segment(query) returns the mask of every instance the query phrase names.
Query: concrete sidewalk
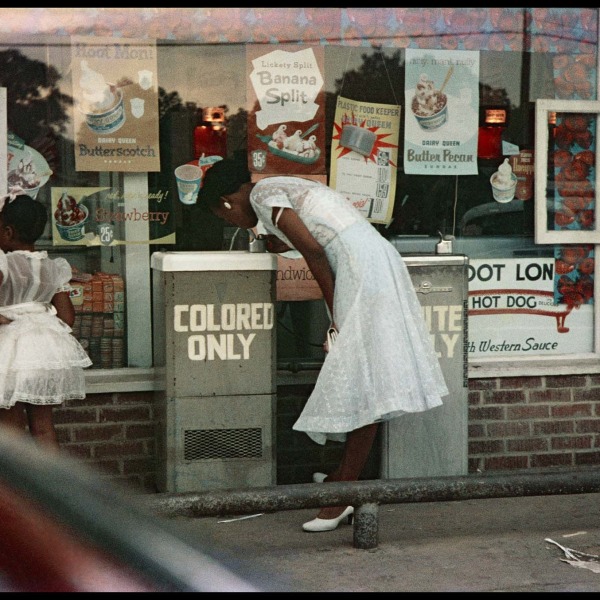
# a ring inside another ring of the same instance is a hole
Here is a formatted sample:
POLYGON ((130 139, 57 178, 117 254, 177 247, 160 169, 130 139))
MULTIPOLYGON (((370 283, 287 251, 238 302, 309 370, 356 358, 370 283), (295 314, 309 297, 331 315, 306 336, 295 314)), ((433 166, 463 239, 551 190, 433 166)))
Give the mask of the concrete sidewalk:
MULTIPOLYGON (((379 511, 378 547, 370 550, 354 548, 352 526, 345 524, 333 532, 307 533, 301 530, 302 523, 313 518, 317 511, 313 509, 279 511, 242 519, 235 515, 194 518, 177 516, 169 519, 186 533, 217 550, 228 564, 267 591, 349 592, 600 592, 600 573, 565 562, 565 553, 557 546, 544 540, 550 538, 564 547, 594 555, 600 555, 600 493, 589 493, 440 502, 423 502, 381 505, 379 511)), ((587 566, 598 568, 600 563, 593 560, 587 566)))

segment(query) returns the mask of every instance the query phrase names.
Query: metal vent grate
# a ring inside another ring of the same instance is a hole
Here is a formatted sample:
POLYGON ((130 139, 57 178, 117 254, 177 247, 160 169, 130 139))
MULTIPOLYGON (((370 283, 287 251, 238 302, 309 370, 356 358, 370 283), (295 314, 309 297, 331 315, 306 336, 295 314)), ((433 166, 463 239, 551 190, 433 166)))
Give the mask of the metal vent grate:
POLYGON ((184 461, 219 459, 235 459, 262 458, 262 431, 259 427, 249 429, 226 429, 204 430, 185 430, 184 435, 184 461))

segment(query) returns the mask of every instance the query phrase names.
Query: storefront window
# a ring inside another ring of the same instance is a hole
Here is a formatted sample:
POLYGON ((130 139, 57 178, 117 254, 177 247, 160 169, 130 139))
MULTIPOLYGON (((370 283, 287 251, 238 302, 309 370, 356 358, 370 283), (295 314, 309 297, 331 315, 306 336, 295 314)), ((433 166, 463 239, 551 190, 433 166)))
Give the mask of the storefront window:
MULTIPOLYGON (((450 9, 429 16, 440 24, 430 32, 422 18, 382 32, 379 26, 374 34, 361 33, 366 9, 343 9, 350 25, 346 26, 369 44, 334 40, 298 43, 299 50, 313 43, 323 46, 324 72, 326 165, 329 170, 336 103, 339 96, 361 102, 401 106, 397 174, 391 223, 375 225, 402 253, 433 253, 440 234, 455 236, 454 252, 469 256, 472 294, 469 300, 470 361, 473 369, 514 360, 552 362, 572 353, 593 361, 598 351, 597 321, 591 271, 592 295, 560 317, 556 292, 557 270, 565 253, 561 243, 537 243, 534 174, 536 167, 536 102, 541 99, 595 100, 597 45, 590 37, 592 15, 577 9, 546 9, 545 19, 533 9, 450 9), (478 52, 479 67, 476 174, 410 174, 404 169, 406 65, 407 48, 478 52), (512 198, 498 199, 490 181, 506 160, 517 180, 512 198), (537 333, 526 336, 520 321, 532 301, 539 313, 529 322, 537 333), (504 329, 514 326, 514 336, 495 336, 499 322, 504 329), (579 342, 561 343, 571 335, 579 342), (509 288, 519 293, 495 293, 509 288)), ((199 43, 191 40, 156 39, 160 170, 146 173, 96 172, 75 169, 71 48, 68 38, 2 38, 0 48, 0 86, 7 89, 7 130, 44 157, 52 174, 37 196, 54 209, 52 191, 73 188, 105 188, 122 195, 126 207, 140 199, 166 198, 174 240, 164 240, 153 224, 127 224, 127 244, 90 246, 55 245, 50 229, 42 242, 44 249, 68 259, 81 283, 98 272, 114 279, 101 289, 111 299, 82 312, 77 334, 97 353, 96 369, 151 367, 151 279, 149 256, 156 250, 221 250, 244 247, 246 232, 234 232, 201 206, 181 196, 174 174, 177 167, 216 155, 245 156, 248 152, 248 68, 245 43, 199 43), (115 302, 115 284, 124 288, 115 302)), ((321 338, 328 319, 320 300, 279 302, 279 363, 313 366, 323 359, 321 338)), ((595 246, 589 247, 585 258, 593 259, 595 246)))

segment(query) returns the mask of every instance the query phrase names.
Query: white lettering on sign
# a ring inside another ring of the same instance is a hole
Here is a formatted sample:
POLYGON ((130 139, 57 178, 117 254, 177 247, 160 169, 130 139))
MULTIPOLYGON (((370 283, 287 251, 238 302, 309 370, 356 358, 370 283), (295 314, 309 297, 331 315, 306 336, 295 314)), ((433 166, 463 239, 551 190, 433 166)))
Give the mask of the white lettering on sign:
POLYGON ((462 345, 456 348, 463 330, 463 307, 460 305, 438 305, 436 306, 422 306, 423 315, 431 335, 432 342, 435 348, 438 358, 446 357, 450 359, 454 357, 456 352, 462 351, 462 345))
POLYGON ((218 359, 225 360, 248 360, 250 357, 250 346, 256 335, 255 332, 247 336, 238 333, 236 334, 225 334, 191 335, 188 339, 188 357, 192 360, 208 360, 210 361, 218 359))
POLYGON ((260 330, 271 330, 274 326, 274 303, 202 304, 175 305, 173 315, 173 330, 178 333, 189 333, 187 346, 188 358, 195 361, 234 360, 249 360, 251 346, 257 333, 244 333, 245 331, 260 330))

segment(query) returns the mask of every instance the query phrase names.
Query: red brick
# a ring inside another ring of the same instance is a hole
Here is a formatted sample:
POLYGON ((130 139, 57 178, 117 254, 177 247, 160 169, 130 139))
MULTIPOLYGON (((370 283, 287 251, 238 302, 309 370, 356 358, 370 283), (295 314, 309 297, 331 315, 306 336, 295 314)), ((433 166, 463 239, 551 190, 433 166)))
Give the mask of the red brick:
POLYGON ((530 402, 544 402, 548 403, 565 402, 571 402, 571 390, 567 389, 545 389, 543 390, 531 390, 529 393, 529 398, 530 402))
POLYGON ((578 437, 556 437, 551 439, 551 446, 553 450, 570 449, 588 449, 592 448, 593 437, 589 436, 584 437, 580 436, 578 437))
POLYGON ((468 389, 471 391, 478 390, 482 390, 497 389, 497 379, 469 379, 468 384, 468 389))
POLYGON ((468 418, 470 422, 474 421, 497 420, 503 420, 505 413, 503 407, 491 407, 469 407, 468 412, 468 418))
POLYGON ((58 408, 53 411, 55 425, 62 424, 89 423, 93 423, 97 422, 97 413, 95 409, 85 409, 67 410, 63 408, 58 408))
POLYGON ((513 389, 536 388, 542 387, 542 377, 507 377, 505 378, 501 378, 499 382, 499 386, 501 389, 505 389, 509 388, 513 389))
POLYGON ((123 439, 123 426, 119 424, 107 424, 105 425, 96 425, 84 427, 78 427, 73 429, 73 436, 75 441, 80 442, 90 442, 123 439))
POLYGON ((480 423, 468 424, 468 438, 473 439, 483 437, 485 436, 485 430, 484 426, 480 423))
POLYGON ((505 447, 503 441, 495 439, 493 440, 471 441, 468 444, 468 452, 471 456, 471 454, 496 453, 500 453, 505 452, 505 447))
POLYGON ((579 420, 575 422, 575 425, 577 433, 600 433, 600 422, 596 419, 589 419, 585 420, 579 420))
POLYGON ((133 407, 120 407, 100 409, 99 420, 101 422, 114 422, 137 421, 149 421, 150 417, 150 409, 146 406, 135 406, 133 407))
POLYGON ((480 392, 478 391, 469 391, 468 394, 468 403, 470 406, 473 405, 478 405, 482 403, 482 397, 480 392))
POLYGON ((118 458, 123 459, 126 457, 138 457, 143 454, 144 448, 143 443, 134 441, 126 441, 128 442, 116 443, 108 443, 95 446, 94 451, 94 456, 98 458, 118 457, 118 458))
POLYGON ((508 452, 523 452, 544 451, 549 449, 549 444, 547 439, 537 438, 522 438, 520 439, 515 439, 507 440, 506 444, 508 452))
POLYGON ((524 469, 528 467, 528 458, 521 456, 515 456, 511 457, 502 457, 486 458, 484 462, 485 467, 485 471, 489 471, 509 469, 524 469))
POLYGON ((550 407, 546 405, 527 405, 523 406, 510 406, 506 407, 506 414, 507 420, 526 419, 544 419, 550 417, 550 407))
POLYGON ((66 445, 61 445, 61 449, 66 452, 69 456, 80 459, 90 459, 92 456, 92 451, 91 447, 79 444, 64 444, 66 445))
POLYGON ((552 416, 561 419, 568 418, 587 417, 592 416, 592 409, 591 405, 578 403, 580 404, 571 404, 552 407, 552 416))
POLYGON ((525 403, 525 393, 520 390, 514 390, 510 391, 486 391, 483 395, 484 404, 498 404, 521 403, 525 403))
POLYGON ((538 422, 533 422, 533 434, 556 434, 565 433, 563 434, 573 433, 575 429, 573 421, 560 421, 552 420, 554 421, 538 422))
POLYGON ((156 432, 154 424, 139 424, 129 425, 125 424, 125 437, 128 439, 145 439, 154 438, 156 432))
POLYGON ((563 387, 575 388, 578 387, 584 387, 586 384, 586 375, 563 375, 559 376, 546 376, 545 378, 546 388, 563 387))
POLYGON ((587 388, 583 389, 573 389, 573 397, 575 401, 582 402, 600 402, 600 390, 597 388, 587 388))
POLYGON ((600 452, 583 452, 575 454, 575 465, 600 465, 600 452))
POLYGON ((531 467, 536 468, 556 466, 573 466, 573 461, 572 454, 563 452, 558 454, 551 454, 535 455, 531 457, 531 467))
POLYGON ((527 422, 518 422, 507 422, 489 423, 487 426, 488 435, 491 437, 505 437, 530 436, 530 424, 527 422))

